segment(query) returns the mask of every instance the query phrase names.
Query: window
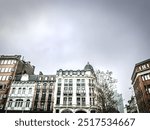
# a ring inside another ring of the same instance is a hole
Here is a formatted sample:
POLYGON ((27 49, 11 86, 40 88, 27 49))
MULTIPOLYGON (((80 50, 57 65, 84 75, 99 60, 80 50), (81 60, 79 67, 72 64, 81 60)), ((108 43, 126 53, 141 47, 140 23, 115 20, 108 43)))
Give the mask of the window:
POLYGON ((66 80, 63 82, 67 83, 68 81, 68 79, 64 79, 66 80))
POLYGON ((12 59, 10 64, 13 64, 13 60, 12 59))
POLYGON ((76 75, 78 73, 75 71, 73 71, 73 74, 76 75))
POLYGON ((57 97, 56 105, 60 105, 60 97, 57 97))
POLYGON ((84 74, 84 72, 82 72, 82 77, 84 74))
POLYGON ((85 98, 82 98, 82 105, 85 106, 85 98))
POLYGON ((25 94, 26 88, 23 88, 22 94, 25 94))
POLYGON ((70 73, 71 77, 73 73, 72 72, 71 70, 70 73))
POLYGON ((21 94, 21 88, 18 89, 18 94, 21 94))
POLYGON ((10 68, 9 67, 8 72, 11 72, 12 68, 10 68))
POLYGON ((94 100, 94 98, 90 98, 90 105, 95 105, 94 100))
POLYGON ((16 99, 15 106, 16 107, 22 107, 23 103, 23 99, 16 99))
POLYGON ((148 69, 150 67, 148 63, 147 65, 148 69))
POLYGON ((3 61, 2 59, 1 64, 4 64, 4 60, 3 61))
POLYGON ((145 75, 145 80, 148 80, 147 75, 145 75))
POLYGON ((85 86, 85 83, 82 83, 81 86, 85 86))
POLYGON ((12 107, 12 102, 13 102, 11 98, 8 103, 8 107, 12 107))
POLYGON ((145 79, 143 75, 142 77, 142 81, 146 80, 145 79))
POLYGON ((6 78, 6 76, 3 76, 2 79, 3 82, 6 78))
POLYGON ((80 86, 79 82, 78 84, 77 82, 77 86, 80 86))
POLYGON ((142 75, 142 80, 144 81, 145 80, 149 80, 150 78, 150 74, 144 74, 146 75, 142 75))
POLYGON ((69 79, 69 83, 72 83, 74 81, 71 79, 69 79))
POLYGON ((6 81, 10 80, 9 79, 9 76, 6 76, 6 81))
POLYGON ((58 86, 61 86, 61 83, 58 83, 58 86))
POLYGON ((2 83, 1 85, 0 83, 0 89, 4 88, 3 87, 2 83))
POLYGON ((12 94, 15 94, 15 90, 17 89, 13 88, 12 90, 12 94))
POLYGON ((144 87, 147 94, 150 94, 150 85, 145 86, 147 85, 144 86, 144 87))
POLYGON ((64 97, 63 100, 63 104, 66 105, 67 103, 67 97, 64 97))
POLYGON ((40 103, 41 107, 42 112, 44 110, 45 102, 41 101, 41 105, 40 103))
POLYGON ((85 79, 82 79, 81 82, 84 83, 85 81, 85 79))
POLYGON ((78 70, 77 75, 80 75, 80 71, 79 72, 78 70))
POLYGON ((5 68, 1 68, 1 72, 4 72, 5 70, 5 68))
POLYGON ((93 105, 95 105, 95 101, 93 97, 93 105))
POLYGON ((69 90, 72 91, 72 87, 69 87, 69 90))
POLYGON ((47 90, 46 89, 47 83, 44 83, 43 85, 43 89, 47 90))
POLYGON ((5 72, 8 72, 8 69, 10 68, 5 68, 5 72))
POLYGON ((13 60, 13 64, 16 64, 17 61, 15 60, 13 60))
POLYGON ((61 78, 59 78, 58 81, 58 83, 61 83, 61 78))
POLYGON ((68 84, 64 84, 64 86, 68 86, 68 84))
POLYGON ((85 86, 82 86, 82 90, 85 90, 85 86))
POLYGON ((73 88, 71 87, 69 87, 69 94, 73 95, 72 94, 73 92, 73 88))
POLYGON ((49 79, 47 78, 49 77, 45 77, 45 80, 49 79))
POLYGON ((72 105, 72 97, 69 97, 68 101, 68 105, 72 105))
POLYGON ((77 82, 80 82, 80 79, 77 79, 77 82))
POLYGON ((54 80, 53 76, 52 78, 51 76, 51 80, 54 80))
POLYGON ((4 64, 7 64, 7 60, 6 61, 5 59, 4 64))
POLYGON ((30 102, 29 98, 26 102, 26 107, 29 107, 30 106, 30 102))
POLYGON ((29 88, 29 94, 33 93, 32 92, 32 88, 29 88))
POLYGON ((57 95, 61 95, 61 88, 59 87, 58 86, 57 95))
POLYGON ((146 65, 142 65, 142 69, 146 69, 146 65))
POLYGON ((42 80, 42 77, 39 77, 39 80, 42 80))
POLYGON ((8 60, 8 64, 11 64, 11 60, 8 60))
POLYGON ((68 87, 64 87, 64 93, 68 93, 67 92, 68 87))
POLYGON ((80 98, 77 98, 77 105, 80 105, 80 98))
POLYGON ((59 113, 59 109, 56 109, 56 113, 59 113))
POLYGON ((69 84, 69 86, 73 86, 73 84, 69 84))

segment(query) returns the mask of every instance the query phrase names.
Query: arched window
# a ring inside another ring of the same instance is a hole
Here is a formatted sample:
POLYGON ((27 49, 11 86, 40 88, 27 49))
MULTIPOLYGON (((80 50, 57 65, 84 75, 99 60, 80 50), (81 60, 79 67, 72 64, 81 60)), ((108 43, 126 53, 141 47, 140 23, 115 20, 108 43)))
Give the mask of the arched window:
POLYGON ((26 102, 26 107, 29 107, 30 105, 30 100, 28 98, 26 102))
POLYGON ((15 94, 15 90, 17 89, 13 88, 12 89, 12 94, 15 94))
POLYGON ((11 98, 8 103, 8 107, 11 107, 12 105, 13 100, 11 98))
POLYGON ((43 89, 47 90, 46 89, 47 83, 43 83, 43 89))
POLYGON ((23 99, 16 99, 15 106, 16 107, 22 107, 23 103, 23 99))
POLYGON ((25 94, 26 88, 23 88, 22 94, 25 94))
POLYGON ((33 93, 32 92, 32 88, 29 88, 29 94, 33 93))
POLYGON ((58 83, 61 83, 61 78, 59 78, 58 81, 58 83))
POLYGON ((21 88, 18 89, 18 94, 21 94, 21 88))

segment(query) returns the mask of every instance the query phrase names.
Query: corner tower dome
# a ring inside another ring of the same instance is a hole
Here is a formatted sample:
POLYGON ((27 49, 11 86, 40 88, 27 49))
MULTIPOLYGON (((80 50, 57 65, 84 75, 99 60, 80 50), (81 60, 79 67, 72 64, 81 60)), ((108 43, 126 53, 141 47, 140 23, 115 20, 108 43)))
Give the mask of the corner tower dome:
POLYGON ((93 68, 92 65, 89 64, 89 61, 86 66, 84 68, 85 71, 91 71, 93 74, 94 70, 93 68))

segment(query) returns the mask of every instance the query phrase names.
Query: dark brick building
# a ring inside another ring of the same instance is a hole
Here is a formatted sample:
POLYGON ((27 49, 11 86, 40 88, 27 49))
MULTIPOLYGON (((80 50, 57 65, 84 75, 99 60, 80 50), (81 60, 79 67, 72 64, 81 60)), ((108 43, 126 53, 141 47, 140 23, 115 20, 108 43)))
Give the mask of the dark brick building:
POLYGON ((132 78, 131 78, 134 90, 137 103, 138 108, 140 113, 149 113, 150 111, 150 59, 149 59, 147 60, 146 60, 136 64, 134 68, 133 75, 132 73, 132 78))
POLYGON ((31 62, 27 62, 22 59, 21 55, 0 55, 0 112, 4 112, 2 111, 4 110, 7 99, 8 94, 10 87, 11 84, 13 80, 16 75, 25 73, 26 72, 28 74, 34 74, 34 69, 36 68, 29 63, 31 62))

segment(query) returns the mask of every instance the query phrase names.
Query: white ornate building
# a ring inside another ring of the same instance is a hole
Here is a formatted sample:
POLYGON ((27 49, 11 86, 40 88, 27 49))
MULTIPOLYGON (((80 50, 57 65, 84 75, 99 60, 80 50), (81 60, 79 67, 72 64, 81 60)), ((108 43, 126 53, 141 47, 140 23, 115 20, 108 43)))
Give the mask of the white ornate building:
POLYGON ((54 113, 94 113, 102 111, 101 110, 101 109, 100 91, 96 86, 96 78, 94 70, 92 66, 88 63, 84 68, 83 70, 63 70, 61 69, 57 71, 56 77, 56 81, 54 97, 54 113))
POLYGON ((51 112, 49 113, 53 112, 53 107, 54 95, 53 95, 55 83, 55 75, 42 75, 44 74, 36 75, 32 75, 25 74, 21 75, 17 75, 11 86, 11 88, 8 97, 7 103, 5 109, 6 112, 51 112))

